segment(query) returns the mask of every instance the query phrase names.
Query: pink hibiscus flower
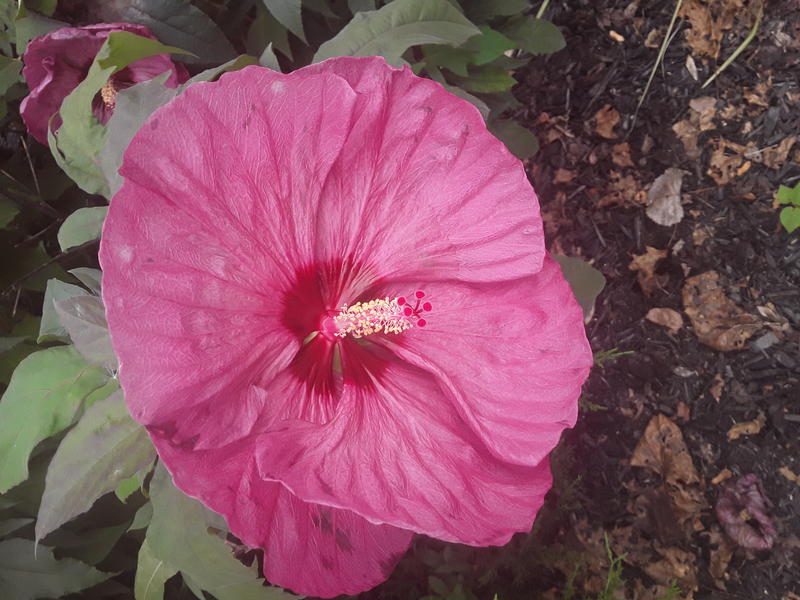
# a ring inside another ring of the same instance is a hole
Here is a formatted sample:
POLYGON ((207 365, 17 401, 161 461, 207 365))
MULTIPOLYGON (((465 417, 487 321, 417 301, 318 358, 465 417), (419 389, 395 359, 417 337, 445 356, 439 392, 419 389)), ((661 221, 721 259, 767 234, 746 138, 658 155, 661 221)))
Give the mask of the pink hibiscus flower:
POLYGON ((577 398, 592 361, 580 310, 556 263, 545 254, 537 200, 520 163, 487 130, 477 110, 433 82, 389 66, 380 58, 337 58, 286 75, 254 66, 223 76, 219 82, 197 84, 154 114, 131 142, 121 171, 127 181, 113 200, 103 234, 101 258, 109 326, 120 361, 120 379, 132 416, 144 424, 178 487, 225 516, 232 531, 248 545, 265 549, 264 570, 268 580, 300 593, 326 597, 363 591, 386 579, 416 532, 471 545, 504 545, 515 532, 529 530, 551 482, 546 456, 577 415, 577 398))
MULTIPOLYGON (((63 101, 85 78, 96 55, 109 34, 116 31, 125 31, 155 40, 147 27, 125 23, 91 25, 74 28, 62 28, 31 40, 23 57, 24 67, 22 72, 30 90, 29 94, 20 105, 21 115, 30 134, 41 143, 47 145, 47 127, 51 116, 57 113, 63 101)), ((174 63, 167 54, 145 58, 135 62, 113 75, 97 96, 93 106, 95 115, 102 123, 106 123, 112 114, 117 92, 142 81, 149 80, 167 71, 171 73, 165 84, 174 88, 188 79, 188 73, 182 65, 174 63)), ((60 119, 55 118, 54 129, 60 127, 60 119)))

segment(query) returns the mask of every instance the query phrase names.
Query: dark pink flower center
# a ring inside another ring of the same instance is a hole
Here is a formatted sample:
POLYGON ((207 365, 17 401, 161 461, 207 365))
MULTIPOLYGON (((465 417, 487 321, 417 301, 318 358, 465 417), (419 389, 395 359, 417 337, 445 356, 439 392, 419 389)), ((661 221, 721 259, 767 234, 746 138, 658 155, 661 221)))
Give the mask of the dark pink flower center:
POLYGON ((299 270, 294 284, 284 297, 283 324, 303 342, 292 364, 292 371, 314 394, 334 399, 340 395, 344 385, 351 384, 371 388, 384 371, 393 355, 378 341, 381 336, 394 336, 415 327, 425 327, 427 322, 423 314, 432 310, 432 304, 425 300, 425 291, 415 291, 412 301, 404 297, 376 297, 381 286, 380 282, 363 285, 360 274, 368 271, 347 261, 337 261, 336 264, 317 265, 299 270))

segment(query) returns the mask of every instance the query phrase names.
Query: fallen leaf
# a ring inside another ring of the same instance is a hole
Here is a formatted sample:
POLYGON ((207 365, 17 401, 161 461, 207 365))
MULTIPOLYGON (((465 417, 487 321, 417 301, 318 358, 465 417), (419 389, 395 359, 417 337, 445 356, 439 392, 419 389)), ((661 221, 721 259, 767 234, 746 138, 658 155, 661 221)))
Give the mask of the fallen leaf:
POLYGON ((649 310, 645 317, 648 320, 654 323, 668 328, 671 333, 677 333, 683 326, 683 320, 680 313, 670 308, 654 308, 649 310))
POLYGON ((554 173, 553 183, 556 184, 570 183, 574 180, 576 175, 575 171, 560 168, 554 173))
POLYGON ((659 48, 661 44, 663 33, 660 28, 656 28, 649 31, 644 41, 644 46, 648 48, 659 48))
POLYGON ((688 588, 694 591, 697 587, 697 574, 695 564, 697 560, 694 554, 674 547, 661 548, 656 547, 657 552, 664 558, 644 565, 644 570, 653 580, 662 585, 668 586, 674 584, 676 580, 682 588, 688 588))
POLYGON ((730 478, 734 475, 731 470, 727 468, 725 468, 712 479, 711 482, 713 485, 717 485, 730 478))
POLYGON ((699 226, 692 231, 692 241, 695 246, 701 246, 708 238, 712 236, 715 231, 713 227, 707 226, 699 226))
POLYGON ((656 415, 649 422, 633 453, 630 463, 633 466, 645 467, 662 476, 672 503, 672 507, 676 518, 681 525, 688 528, 688 532, 701 530, 700 514, 707 506, 700 488, 701 481, 694 466, 693 462, 680 430, 676 424, 664 415, 656 415))
POLYGON ((630 147, 628 142, 617 144, 612 146, 612 162, 619 167, 633 167, 634 165, 630 155, 630 147))
POLYGON ((681 191, 682 181, 685 171, 669 167, 663 174, 656 178, 648 193, 648 206, 645 212, 650 219, 662 226, 672 226, 683 220, 684 212, 681 202, 681 191))
POLYGON ((689 420, 691 415, 690 409, 688 405, 683 401, 679 401, 676 410, 676 417, 680 420, 685 422, 689 420))
POLYGON ((629 269, 637 272, 637 279, 644 294, 650 296, 652 293, 666 282, 666 276, 659 276, 654 273, 656 265, 659 261, 667 256, 667 251, 654 248, 646 245, 645 254, 639 255, 633 255, 633 260, 629 265, 629 269))
POLYGON ((713 382, 709 390, 709 392, 718 404, 720 401, 722 392, 724 388, 724 380, 720 374, 716 374, 714 378, 713 382))
POLYGON ((725 185, 736 177, 740 168, 745 161, 744 154, 746 150, 745 146, 728 141, 723 138, 719 138, 710 160, 707 174, 719 185, 725 185))
POLYGON ((689 22, 690 26, 685 33, 686 45, 690 47, 696 56, 707 56, 715 59, 719 58, 722 40, 725 32, 733 27, 736 18, 742 11, 743 7, 742 0, 686 0, 682 5, 679 15, 689 22))
POLYGON ((734 553, 735 547, 728 538, 724 535, 715 527, 709 534, 710 551, 709 572, 713 579, 715 584, 719 589, 726 590, 727 570, 734 553))
POLYGON ((609 175, 609 187, 606 191, 606 193, 597 203, 597 208, 602 208, 621 205, 627 207, 638 207, 646 205, 647 199, 647 194, 642 188, 642 184, 631 175, 624 176, 620 173, 616 171, 612 171, 609 175))
POLYGON ((719 274, 713 270, 687 279, 682 290, 684 309, 692 324, 695 334, 700 342, 721 351, 742 350, 746 340, 762 327, 755 316, 748 314, 728 299, 719 283, 719 274))
POLYGON ((745 548, 755 550, 765 550, 771 548, 777 539, 777 531, 767 512, 771 504, 764 495, 760 480, 756 474, 748 474, 740 477, 736 480, 726 482, 718 498, 715 509, 718 518, 728 536, 738 545, 745 548))
POLYGON ((783 466, 778 469, 778 472, 785 478, 791 482, 795 483, 800 485, 800 475, 796 474, 787 466, 783 466))
POLYGON ((746 152, 746 157, 751 159, 773 169, 777 169, 783 167, 787 161, 790 152, 797 141, 797 136, 789 136, 776 145, 761 150, 754 154, 746 152))
POLYGON ((615 139, 618 137, 613 130, 616 125, 620 122, 621 118, 620 113, 614 108, 610 104, 606 104, 604 107, 597 111, 594 118, 595 126, 595 130, 598 135, 607 139, 615 139))
POLYGON ((704 96, 690 100, 689 104, 691 111, 691 119, 700 131, 705 131, 715 129, 714 119, 716 115, 716 98, 709 96, 704 96))
POLYGON ((671 127, 683 144, 688 157, 694 159, 699 158, 701 154, 698 144, 698 138, 701 132, 715 129, 714 119, 716 115, 716 98, 705 96, 691 100, 689 104, 689 118, 679 121, 671 127))
POLYGON ((736 440, 742 436, 746 436, 758 434, 766 423, 766 417, 761 413, 756 419, 749 421, 734 424, 727 432, 727 436, 729 440, 736 440))

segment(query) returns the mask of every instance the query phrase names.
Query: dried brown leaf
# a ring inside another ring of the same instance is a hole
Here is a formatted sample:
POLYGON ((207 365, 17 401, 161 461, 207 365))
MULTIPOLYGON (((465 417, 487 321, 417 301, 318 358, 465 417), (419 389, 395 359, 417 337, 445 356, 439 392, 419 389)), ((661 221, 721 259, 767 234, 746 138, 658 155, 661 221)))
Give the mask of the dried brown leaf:
POLYGON ((633 167, 634 165, 630 155, 630 146, 628 142, 617 144, 612 146, 612 162, 619 167, 633 167))
POLYGON ((685 171, 674 168, 669 168, 654 181, 648 193, 648 206, 645 211, 649 218, 658 224, 664 226, 670 226, 675 225, 683 219, 684 211, 681 201, 681 190, 682 182, 685 171))
POLYGON ((787 466, 783 466, 778 469, 779 474, 780 474, 785 478, 790 481, 799 485, 800 485, 800 475, 796 474, 787 466))
POLYGON ((673 309, 667 308, 653 308, 646 314, 645 318, 654 323, 668 328, 671 333, 677 333, 683 326, 683 320, 681 314, 673 309))
POLYGON ((594 121, 596 133, 602 137, 608 139, 615 139, 618 137, 613 131, 615 126, 620 122, 621 118, 620 113, 609 104, 607 104, 595 113, 594 121))
POLYGON ((745 312, 728 299, 719 283, 719 275, 714 270, 686 279, 682 293, 684 310, 691 322, 699 341, 720 351, 742 350, 746 340, 762 327, 757 318, 745 312))
POLYGON ((637 279, 644 294, 649 296, 665 282, 665 276, 657 276, 654 272, 656 265, 659 261, 667 256, 667 251, 654 248, 650 246, 646 246, 644 255, 633 255, 633 260, 629 265, 629 269, 637 272, 637 279))
POLYGON ((707 174, 719 185, 725 185, 738 176, 740 168, 745 161, 744 154, 747 149, 743 146, 727 140, 720 138, 717 143, 711 157, 707 174))
POLYGON ((734 424, 727 432, 727 436, 729 440, 735 440, 743 436, 755 435, 758 434, 766 423, 766 417, 761 413, 756 419, 749 421, 734 424))

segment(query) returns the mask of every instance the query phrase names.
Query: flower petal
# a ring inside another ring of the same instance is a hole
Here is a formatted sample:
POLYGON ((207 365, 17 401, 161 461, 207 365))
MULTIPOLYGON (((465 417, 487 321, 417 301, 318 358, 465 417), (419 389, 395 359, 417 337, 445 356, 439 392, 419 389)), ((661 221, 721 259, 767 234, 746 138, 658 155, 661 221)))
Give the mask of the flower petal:
MULTIPOLYGON (((574 425, 578 411, 577 399, 593 362, 593 356, 585 334, 582 311, 555 261, 547 256, 541 271, 534 276, 517 281, 475 286, 441 283, 426 284, 425 291, 434 308, 427 316, 427 325, 386 340, 387 345, 402 358, 432 373, 438 380, 465 420, 498 459, 529 465, 538 464, 556 445, 564 428, 574 425)), ((398 287, 404 287, 401 282, 391 282, 398 287)))
POLYGON ((252 439, 243 441, 216 450, 186 452, 153 435, 159 454, 174 474, 175 484, 186 493, 199 499, 214 510, 224 515, 233 533, 249 546, 264 548, 264 574, 271 583, 289 588, 296 593, 327 598, 342 594, 356 594, 371 588, 387 578, 411 542, 412 532, 385 525, 375 525, 351 512, 304 502, 295 497, 281 484, 261 480, 257 475, 253 458, 252 439))
POLYGON ((334 76, 285 76, 266 69, 248 69, 223 76, 220 82, 196 85, 153 115, 135 137, 125 155, 122 173, 127 180, 112 202, 104 229, 100 257, 104 273, 104 298, 113 343, 121 365, 120 377, 132 415, 141 422, 166 428, 174 439, 209 448, 249 432, 256 415, 250 385, 266 380, 287 364, 301 342, 281 325, 281 283, 290 284, 295 266, 311 254, 311 237, 307 229, 323 181, 346 136, 355 95, 343 80, 334 76), (213 419, 229 425, 239 410, 242 415, 239 427, 210 426, 213 419), (176 416, 190 408, 197 419, 176 416))
POLYGON ((333 73, 347 80, 358 95, 354 126, 325 185, 317 232, 319 242, 317 260, 323 262, 343 255, 373 266, 383 277, 401 276, 478 281, 505 280, 537 272, 544 256, 544 241, 538 202, 519 160, 512 156, 505 146, 488 132, 479 112, 471 104, 448 93, 437 83, 416 76, 408 69, 392 69, 379 57, 367 58, 335 58, 303 69, 303 73, 333 73))
MULTIPOLYGON (((350 510, 373 522, 385 523, 445 540, 477 545, 505 544, 514 532, 529 530, 552 480, 545 460, 533 468, 504 463, 491 456, 463 422, 432 376, 417 368, 400 363, 390 363, 371 389, 346 385, 334 419, 322 425, 293 419, 274 423, 270 431, 260 436, 256 445, 257 468, 264 479, 280 481, 302 500, 350 510)), ((346 355, 342 355, 343 369, 347 370, 346 355)))

